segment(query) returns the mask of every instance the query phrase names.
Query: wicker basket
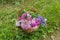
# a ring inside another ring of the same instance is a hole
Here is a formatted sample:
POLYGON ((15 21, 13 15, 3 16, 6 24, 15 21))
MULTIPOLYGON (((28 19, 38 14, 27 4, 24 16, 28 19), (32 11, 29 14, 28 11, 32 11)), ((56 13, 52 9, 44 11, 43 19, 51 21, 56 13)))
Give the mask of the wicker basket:
MULTIPOLYGON (((38 28, 34 30, 35 29, 29 28, 31 29, 27 30, 24 29, 25 32, 30 33, 37 30, 38 28)), ((25 8, 22 7, 19 11, 18 14, 18 21, 20 17, 20 15, 25 8)), ((30 10, 36 13, 37 12, 35 8, 31 7, 28 7, 30 10)))

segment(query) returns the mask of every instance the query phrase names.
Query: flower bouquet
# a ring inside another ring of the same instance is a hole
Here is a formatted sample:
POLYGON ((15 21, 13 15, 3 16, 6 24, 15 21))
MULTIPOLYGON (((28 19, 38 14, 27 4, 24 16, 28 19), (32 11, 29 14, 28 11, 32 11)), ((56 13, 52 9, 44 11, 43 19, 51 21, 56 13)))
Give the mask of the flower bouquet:
POLYGON ((46 25, 46 18, 42 17, 43 16, 38 16, 38 15, 35 11, 30 9, 31 10, 26 10, 23 8, 19 11, 18 16, 18 21, 16 22, 16 26, 18 26, 22 28, 25 32, 30 33, 37 30, 40 26, 42 23, 45 27, 46 25))

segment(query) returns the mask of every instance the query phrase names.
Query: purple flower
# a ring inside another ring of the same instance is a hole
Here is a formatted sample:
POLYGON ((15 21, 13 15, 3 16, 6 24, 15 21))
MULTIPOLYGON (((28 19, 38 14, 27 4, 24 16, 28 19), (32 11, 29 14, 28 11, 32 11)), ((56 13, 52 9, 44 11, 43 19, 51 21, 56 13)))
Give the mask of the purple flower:
POLYGON ((31 27, 39 26, 40 24, 40 22, 38 18, 33 18, 32 20, 31 27))
POLYGON ((41 20, 44 20, 40 17, 36 18, 32 18, 30 14, 30 12, 27 12, 23 14, 22 15, 20 18, 21 23, 21 27, 23 30, 27 30, 32 27, 34 29, 39 27, 41 21, 43 23, 45 22, 41 20), (27 17, 26 18, 26 16, 27 16, 27 17))
POLYGON ((31 27, 35 27, 36 25, 36 23, 31 23, 31 27))
POLYGON ((26 27, 25 23, 21 22, 21 28, 24 30, 26 27))
POLYGON ((25 20, 26 18, 27 15, 27 20, 31 21, 30 20, 32 19, 30 13, 31 12, 26 12, 23 14, 22 15, 20 18, 20 20, 25 20))
POLYGON ((45 27, 46 25, 46 21, 44 17, 40 16, 38 16, 39 19, 42 25, 43 24, 45 27))
POLYGON ((26 13, 22 14, 22 16, 20 18, 20 20, 24 20, 26 15, 26 13))
POLYGON ((25 12, 28 14, 30 14, 30 12, 25 12))
POLYGON ((35 19, 37 27, 39 24, 40 26, 40 20, 37 18, 35 19))

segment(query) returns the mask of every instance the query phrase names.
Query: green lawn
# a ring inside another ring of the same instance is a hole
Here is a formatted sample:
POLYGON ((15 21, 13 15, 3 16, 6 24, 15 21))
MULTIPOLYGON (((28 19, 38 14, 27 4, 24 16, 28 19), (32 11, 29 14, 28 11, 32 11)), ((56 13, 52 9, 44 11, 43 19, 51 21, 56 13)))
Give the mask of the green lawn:
POLYGON ((47 27, 45 28, 46 27, 41 27, 35 32, 28 34, 27 34, 20 28, 16 28, 15 23, 15 22, 17 19, 17 15, 19 10, 21 6, 22 5, 16 5, 18 4, 14 5, 0 5, 0 40, 42 40, 48 36, 47 34, 52 34, 57 30, 55 29, 60 28, 60 0, 37 0, 39 1, 35 0, 33 1, 27 2, 24 6, 25 8, 25 5, 32 6, 36 8, 39 14, 47 18, 47 27), (32 3, 33 2, 35 3, 32 3))

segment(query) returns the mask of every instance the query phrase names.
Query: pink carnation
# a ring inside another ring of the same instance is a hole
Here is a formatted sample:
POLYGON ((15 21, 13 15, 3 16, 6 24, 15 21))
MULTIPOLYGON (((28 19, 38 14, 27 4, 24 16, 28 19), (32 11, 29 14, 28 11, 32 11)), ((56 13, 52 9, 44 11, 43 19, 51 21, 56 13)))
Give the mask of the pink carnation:
POLYGON ((40 24, 40 20, 37 18, 33 18, 31 17, 30 12, 27 12, 23 14, 20 19, 21 23, 21 28, 27 30, 32 27, 33 29, 38 28, 39 24, 40 24), (27 19, 26 17, 27 15, 27 19))

